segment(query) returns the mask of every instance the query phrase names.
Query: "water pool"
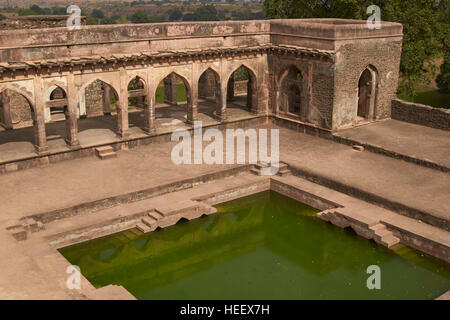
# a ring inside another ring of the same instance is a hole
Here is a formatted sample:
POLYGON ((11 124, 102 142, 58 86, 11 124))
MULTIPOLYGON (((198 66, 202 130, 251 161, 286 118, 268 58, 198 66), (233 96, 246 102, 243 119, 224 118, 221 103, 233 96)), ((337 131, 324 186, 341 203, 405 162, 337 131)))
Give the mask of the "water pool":
POLYGON ((218 214, 203 217, 189 222, 183 221, 174 226, 141 235, 137 230, 130 230, 60 249, 61 253, 73 264, 79 266, 83 275, 96 287, 114 284, 123 286, 138 299, 433 299, 450 289, 450 265, 404 246, 395 252, 356 235, 353 231, 334 226, 315 217, 317 210, 275 192, 269 191, 225 203, 217 206, 218 214), (369 290, 366 285, 367 269, 371 265, 378 265, 381 270, 381 290, 369 290))

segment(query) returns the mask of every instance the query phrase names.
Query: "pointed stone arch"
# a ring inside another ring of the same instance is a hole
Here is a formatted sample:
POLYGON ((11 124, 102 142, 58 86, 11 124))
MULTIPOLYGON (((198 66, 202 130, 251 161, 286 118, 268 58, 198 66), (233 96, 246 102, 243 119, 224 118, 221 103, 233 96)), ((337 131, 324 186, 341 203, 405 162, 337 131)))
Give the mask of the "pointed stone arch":
POLYGON ((226 83, 227 83, 227 102, 233 101, 235 97, 235 84, 236 78, 240 79, 237 72, 241 70, 246 71, 242 73, 247 75, 247 79, 242 81, 247 81, 246 86, 246 101, 245 105, 247 110, 253 113, 258 113, 259 108, 258 105, 258 85, 256 73, 252 68, 248 66, 244 63, 242 63, 230 73, 226 83))
POLYGON ((215 119, 221 120, 221 112, 223 108, 223 103, 221 85, 221 79, 219 73, 211 67, 206 67, 203 71, 198 79, 198 97, 204 99, 208 105, 209 104, 214 103, 214 107, 212 109, 202 106, 201 110, 205 110, 202 112, 215 119))
POLYGON ((309 113, 308 106, 305 95, 304 80, 304 73, 299 67, 294 64, 292 64, 280 72, 278 79, 277 102, 277 112, 297 119, 304 122, 309 121, 309 113))
POLYGON ((369 64, 360 74, 358 81, 358 100, 356 112, 356 117, 357 121, 363 121, 372 120, 376 118, 376 107, 378 95, 378 81, 379 83, 378 71, 375 66, 369 64))
MULTIPOLYGON (((164 84, 164 95, 163 97, 164 103, 174 106, 178 105, 177 92, 177 83, 179 78, 184 86, 186 94, 186 107, 184 111, 183 121, 189 123, 189 119, 188 115, 190 111, 193 107, 192 90, 192 86, 186 77, 175 71, 170 71, 163 76, 159 78, 158 82, 154 82, 157 84, 153 90, 153 95, 156 106, 157 101, 161 101, 162 96, 157 96, 159 84, 160 85, 162 81, 164 84)), ((158 94, 162 94, 160 90, 158 94)), ((156 107, 155 112, 156 114, 156 107)))

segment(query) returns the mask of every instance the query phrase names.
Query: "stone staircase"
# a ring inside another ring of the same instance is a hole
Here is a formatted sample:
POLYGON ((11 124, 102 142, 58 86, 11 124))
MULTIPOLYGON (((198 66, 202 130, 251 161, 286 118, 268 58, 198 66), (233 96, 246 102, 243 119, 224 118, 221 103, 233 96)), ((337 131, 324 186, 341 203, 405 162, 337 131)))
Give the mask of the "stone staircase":
POLYGON ((158 221, 162 219, 165 216, 156 210, 149 212, 147 216, 142 218, 140 224, 139 222, 136 226, 141 232, 146 233, 153 231, 158 227, 158 221))
POLYGON ((117 156, 116 152, 114 150, 111 146, 105 146, 101 147, 95 148, 95 152, 96 156, 100 158, 102 160, 104 160, 112 158, 116 158, 117 156))
MULTIPOLYGON (((270 168, 271 166, 276 167, 277 163, 272 165, 268 163, 264 162, 258 162, 251 170, 252 173, 256 175, 261 176, 261 170, 270 168)), ((287 176, 291 174, 291 172, 287 164, 282 162, 278 163, 278 170, 276 174, 279 176, 287 176)))
POLYGON ((137 223, 136 228, 143 233, 147 233, 155 230, 159 227, 164 228, 176 224, 180 219, 184 218, 190 220, 197 218, 205 214, 208 215, 218 212, 215 208, 201 202, 189 200, 184 200, 177 203, 169 203, 165 206, 159 207, 151 211, 137 223))
POLYGON ((388 230, 385 224, 381 223, 376 219, 363 215, 347 208, 333 208, 331 209, 325 210, 317 214, 317 217, 321 219, 332 223, 342 228, 350 227, 359 235, 369 239, 372 239, 376 242, 389 248, 400 243, 400 239, 393 234, 390 230, 388 230))
POLYGON ((399 243, 400 239, 394 236, 392 232, 388 230, 384 224, 380 223, 370 227, 368 228, 373 231, 373 238, 376 242, 386 246, 389 248, 399 243))

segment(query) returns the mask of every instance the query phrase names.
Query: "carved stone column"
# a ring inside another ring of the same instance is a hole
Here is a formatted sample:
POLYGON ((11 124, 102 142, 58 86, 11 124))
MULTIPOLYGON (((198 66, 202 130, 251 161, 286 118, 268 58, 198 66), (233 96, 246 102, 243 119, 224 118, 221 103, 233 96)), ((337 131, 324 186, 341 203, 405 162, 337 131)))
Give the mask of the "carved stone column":
POLYGON ((103 84, 103 114, 106 115, 111 115, 111 90, 109 86, 105 84, 103 84))
POLYGON ((42 89, 42 82, 40 77, 36 76, 33 80, 34 92, 34 116, 33 123, 34 121, 35 141, 35 148, 38 153, 47 153, 48 149, 46 138, 45 122, 44 117, 44 112, 45 104, 42 89))
POLYGON ((75 86, 73 74, 69 74, 67 78, 68 83, 67 84, 67 100, 68 104, 64 111, 66 120, 66 136, 65 140, 68 146, 72 148, 78 148, 80 145, 78 137, 77 103, 77 90, 75 86))
POLYGON ((127 74, 125 69, 120 69, 120 93, 119 100, 117 104, 118 109, 117 112, 118 127, 117 134, 123 139, 128 138, 129 134, 128 110, 128 91, 127 74))
POLYGON ((5 92, 0 93, 0 113, 1 111, 0 120, 1 121, 3 126, 7 129, 13 129, 12 120, 10 110, 10 98, 7 93, 7 91, 3 91, 5 92))

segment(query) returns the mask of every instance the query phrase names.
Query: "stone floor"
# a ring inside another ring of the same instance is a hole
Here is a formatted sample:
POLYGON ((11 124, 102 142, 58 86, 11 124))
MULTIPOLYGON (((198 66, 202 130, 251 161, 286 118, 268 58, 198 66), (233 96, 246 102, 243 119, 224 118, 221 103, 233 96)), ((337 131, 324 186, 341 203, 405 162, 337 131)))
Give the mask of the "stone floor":
MULTIPOLYGON (((41 252, 34 250, 29 241, 17 242, 5 229, 23 216, 64 208, 78 204, 136 191, 232 167, 231 165, 174 165, 170 159, 170 153, 175 143, 157 143, 132 149, 119 151, 117 158, 102 161, 94 157, 84 158, 56 163, 43 167, 8 173, 0 175, 1 190, 0 195, 0 257, 9 257, 0 259, 0 298, 55 298, 66 299, 81 298, 64 289, 64 283, 48 281, 55 268, 59 270, 65 265, 63 260, 57 259, 50 253, 50 248, 40 242, 41 252), (47 257, 36 262, 35 256, 47 257)), ((450 220, 450 179, 447 173, 366 151, 360 152, 354 150, 349 146, 285 129, 280 129, 280 158, 294 167, 362 191, 421 210, 444 219, 450 220)), ((417 144, 413 139, 408 142, 412 151, 417 144)), ((226 183, 238 183, 231 180, 226 183)))
MULTIPOLYGON (((304 134, 296 133, 286 129, 280 129, 280 155, 282 160, 305 171, 354 188, 391 201, 399 203, 412 208, 416 208, 437 217, 450 220, 450 174, 439 171, 367 151, 361 152, 355 151, 351 147, 304 134)), ((413 150, 417 144, 411 141, 410 146, 413 150)))
MULTIPOLYGON (((37 155, 34 148, 34 128, 30 127, 12 130, 5 130, 0 126, 0 163, 4 162, 32 157, 37 155)), ((79 119, 78 123, 79 129, 79 142, 82 147, 86 147, 120 141, 116 134, 117 126, 117 115, 113 115, 79 119)), ((170 132, 176 129, 183 128, 191 128, 185 123, 187 111, 186 108, 186 103, 181 102, 176 106, 165 104, 160 104, 156 105, 155 123, 156 133, 170 132)), ((65 121, 46 123, 47 143, 49 148, 49 152, 53 153, 70 150, 67 146, 64 140, 65 136, 65 121)), ((246 96, 237 96, 233 102, 228 102, 227 111, 228 120, 234 120, 252 117, 254 116, 245 107, 246 96)), ((141 109, 130 108, 129 115, 129 128, 130 138, 137 138, 149 136, 141 129, 144 125, 144 115, 141 109)), ((214 101, 205 100, 199 99, 198 120, 202 121, 204 126, 219 123, 215 117, 216 106, 214 101)))
POLYGON ((334 135, 354 141, 359 144, 373 146, 410 157, 427 160, 436 164, 450 168, 450 132, 395 120, 390 119, 365 125, 350 129, 340 131, 334 135))

